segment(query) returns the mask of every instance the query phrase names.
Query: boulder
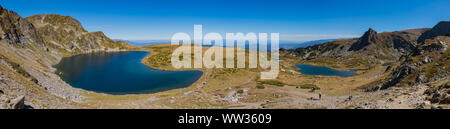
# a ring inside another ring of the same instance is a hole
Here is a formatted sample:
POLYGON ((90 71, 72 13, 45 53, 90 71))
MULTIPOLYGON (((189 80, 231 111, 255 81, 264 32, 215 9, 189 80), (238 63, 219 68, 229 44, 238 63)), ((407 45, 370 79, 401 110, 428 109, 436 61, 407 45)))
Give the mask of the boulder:
POLYGON ((424 64, 432 62, 432 59, 430 57, 426 56, 425 55, 422 59, 422 61, 424 64))
POLYGON ((369 29, 369 30, 364 33, 363 36, 358 39, 358 41, 353 44, 352 45, 349 50, 351 51, 355 51, 360 50, 371 44, 373 44, 377 42, 378 40, 379 42, 379 37, 377 36, 377 32, 370 28, 369 29))
POLYGON ((386 82, 378 89, 376 90, 378 90, 382 89, 380 90, 386 89, 395 85, 398 83, 404 78, 415 71, 415 69, 413 67, 409 66, 403 66, 395 70, 394 71, 392 74, 392 78, 390 79, 386 82))
POLYGON ((439 96, 440 98, 440 94, 438 90, 436 90, 432 95, 432 97, 430 101, 433 103, 438 103, 440 100, 439 96))
POLYGON ((7 100, 7 99, 6 95, 0 95, 0 109, 8 109, 7 101, 8 101, 10 100, 7 100))
POLYGON ((436 90, 433 94, 433 98, 439 97, 440 95, 440 94, 439 90, 436 90))
POLYGON ((393 102, 395 100, 393 98, 389 98, 387 101, 389 102, 393 102))
POLYGON ((425 107, 426 106, 422 103, 423 104, 419 104, 416 108, 417 109, 424 109, 425 107))
POLYGON ((440 102, 442 104, 450 104, 450 95, 447 94, 440 102))
POLYGON ((426 82, 426 76, 422 74, 421 74, 416 78, 415 83, 415 85, 426 82))
POLYGON ((25 97, 23 94, 22 96, 20 96, 12 100, 11 99, 10 106, 13 110, 14 109, 24 109, 25 105, 24 103, 25 97))
POLYGON ((437 106, 433 105, 432 104, 431 109, 438 109, 437 106))
POLYGON ((446 43, 439 40, 438 41, 438 42, 441 46, 442 44, 442 47, 441 52, 445 52, 448 48, 447 44, 446 43))
POLYGON ((9 100, 6 95, 0 95, 0 102, 7 103, 9 103, 9 100))
POLYGON ((0 103, 0 109, 7 109, 7 105, 1 102, 0 103))

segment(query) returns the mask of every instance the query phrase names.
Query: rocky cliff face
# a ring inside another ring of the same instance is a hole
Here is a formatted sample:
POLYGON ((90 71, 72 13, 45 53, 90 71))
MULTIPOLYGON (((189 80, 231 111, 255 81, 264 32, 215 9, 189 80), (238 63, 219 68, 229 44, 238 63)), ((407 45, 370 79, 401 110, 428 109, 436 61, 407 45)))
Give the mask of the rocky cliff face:
POLYGON ((450 31, 450 25, 445 22, 441 22, 432 28, 432 29, 427 31, 422 34, 418 40, 421 41, 417 47, 415 47, 413 51, 407 55, 403 56, 399 61, 397 66, 392 71, 391 75, 384 84, 374 88, 373 90, 384 89, 403 83, 405 85, 417 85, 426 83, 430 83, 442 80, 448 79, 450 72, 450 61, 447 59, 450 58, 448 47, 450 42, 450 37, 443 33, 436 33, 439 32, 446 32, 450 31))
MULTIPOLYGON (((370 91, 375 91, 382 90, 397 86, 404 86, 421 87, 425 86, 427 90, 423 93, 428 101, 432 103, 446 104, 450 104, 450 59, 450 51, 448 48, 450 44, 450 38, 446 32, 450 32, 450 25, 445 22, 441 22, 431 29, 423 33, 417 41, 421 41, 408 54, 402 55, 400 59, 385 70, 390 73, 387 77, 375 82, 370 83, 372 86, 365 90, 370 91)), ((424 107, 418 106, 419 108, 424 107)))
POLYGON ((24 47, 29 44, 34 43, 41 45, 45 44, 44 43, 33 24, 21 17, 16 13, 5 9, 0 6, 0 40, 4 40, 7 42, 16 46, 24 47))
POLYGON ((375 44, 380 40, 377 35, 377 32, 370 28, 369 29, 369 30, 364 33, 363 36, 360 37, 357 42, 353 43, 349 49, 349 51, 357 51, 362 49, 370 45, 375 44))
POLYGON ((424 43, 419 46, 410 54, 402 58, 394 68, 391 73, 391 74, 384 82, 373 88, 368 91, 374 91, 386 89, 395 86, 408 86, 427 85, 429 89, 424 93, 430 96, 429 100, 433 103, 450 104, 450 87, 448 86, 450 78, 450 60, 448 60, 450 57, 450 52, 448 48, 450 44, 450 37, 446 36, 439 36, 432 39, 427 39, 424 43))

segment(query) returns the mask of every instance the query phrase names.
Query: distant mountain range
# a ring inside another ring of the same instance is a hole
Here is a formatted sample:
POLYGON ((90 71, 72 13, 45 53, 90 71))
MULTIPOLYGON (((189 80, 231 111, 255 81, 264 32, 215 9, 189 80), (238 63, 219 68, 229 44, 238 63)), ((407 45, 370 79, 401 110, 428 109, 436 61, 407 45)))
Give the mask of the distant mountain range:
POLYGON ((145 46, 157 44, 166 44, 172 42, 169 40, 130 40, 116 39, 112 39, 115 41, 123 41, 129 43, 131 45, 141 47, 141 46, 145 46))
POLYGON ((340 39, 322 39, 320 40, 315 40, 309 41, 298 43, 290 43, 283 41, 280 42, 280 48, 291 49, 302 48, 315 45, 333 41, 338 40, 340 39))
MULTIPOLYGON (((306 47, 315 45, 320 44, 337 40, 341 40, 339 39, 322 39, 320 40, 315 40, 303 42, 296 42, 280 41, 280 48, 290 49, 294 49, 302 47, 306 47)), ((141 46, 145 46, 159 44, 164 44, 172 42, 169 40, 130 40, 116 39, 112 39, 115 41, 123 41, 128 43, 131 45, 141 47, 141 46)))

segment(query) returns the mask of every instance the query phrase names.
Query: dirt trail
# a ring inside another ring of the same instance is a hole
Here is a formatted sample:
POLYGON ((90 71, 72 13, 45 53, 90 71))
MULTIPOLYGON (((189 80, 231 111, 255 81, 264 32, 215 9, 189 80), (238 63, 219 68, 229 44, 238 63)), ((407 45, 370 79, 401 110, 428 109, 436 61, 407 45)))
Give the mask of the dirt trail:
POLYGON ((413 87, 393 88, 381 91, 376 92, 372 92, 366 93, 362 95, 353 95, 353 99, 349 101, 348 98, 350 96, 333 96, 322 94, 321 99, 319 99, 319 95, 320 91, 313 92, 309 92, 309 90, 302 89, 298 89, 294 87, 289 87, 265 86, 274 92, 287 94, 287 96, 280 97, 270 101, 261 101, 250 103, 245 103, 239 102, 235 105, 242 105, 238 108, 314 108, 324 108, 328 109, 349 108, 376 109, 408 109, 415 108, 421 104, 430 105, 425 99, 425 97, 423 94, 426 89, 426 86, 422 86, 413 87))

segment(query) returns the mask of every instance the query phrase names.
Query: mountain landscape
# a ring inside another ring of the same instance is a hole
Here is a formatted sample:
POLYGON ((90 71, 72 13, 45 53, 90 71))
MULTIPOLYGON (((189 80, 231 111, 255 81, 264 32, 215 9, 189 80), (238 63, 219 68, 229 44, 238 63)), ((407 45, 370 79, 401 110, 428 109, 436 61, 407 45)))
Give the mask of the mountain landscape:
MULTIPOLYGON (((294 50, 282 50, 282 53, 291 58, 296 58, 302 60, 308 60, 314 62, 322 58, 337 58, 344 62, 347 60, 353 60, 358 57, 359 64, 353 65, 358 62, 351 62, 351 67, 358 68, 367 67, 369 70, 377 65, 383 65, 388 66, 383 73, 389 73, 384 77, 360 87, 365 91, 370 92, 374 92, 396 86, 403 87, 413 87, 416 91, 420 85, 426 85, 426 90, 423 94, 428 95, 427 99, 434 103, 448 104, 449 96, 448 82, 450 73, 449 68, 450 63, 447 59, 449 58, 448 44, 450 39, 448 35, 450 21, 442 21, 430 29, 426 28, 420 29, 415 29, 402 31, 378 33, 372 29, 367 30, 361 38, 346 40, 339 40, 323 44, 312 46, 305 48, 298 48, 294 50)), ((340 62, 332 64, 330 65, 338 66, 340 62)), ((418 106, 423 108, 423 104, 418 106)))
POLYGON ((260 68, 254 69, 181 69, 202 71, 203 75, 194 83, 187 87, 167 90, 155 93, 117 95, 90 91, 74 87, 61 79, 54 66, 64 58, 82 54, 101 52, 140 51, 151 51, 149 55, 142 59, 142 63, 155 69, 166 70, 176 70, 170 64, 170 55, 177 46, 162 44, 138 47, 130 45, 125 41, 116 41, 109 38, 102 32, 89 32, 85 30, 79 21, 69 16, 63 16, 55 14, 47 14, 22 17, 13 11, 0 7, 0 109, 94 108, 260 108, 364 108, 368 109, 383 108, 450 108, 450 90, 449 83, 450 67, 448 46, 450 42, 450 21, 441 21, 431 28, 422 28, 380 33, 370 28, 360 37, 351 39, 323 40, 311 43, 306 46, 293 49, 280 48, 280 74, 277 79, 269 80, 263 80, 259 79, 260 68), (355 76, 348 77, 313 75, 302 74, 296 64, 307 64, 327 67, 339 70, 351 70, 356 72, 355 76), (347 99, 349 94, 356 97, 347 99), (320 100, 316 97, 320 93, 320 100))
POLYGON ((1 48, 0 55, 1 68, 0 79, 2 108, 18 108, 18 103, 23 109, 24 105, 34 108, 63 108, 76 107, 76 101, 79 101, 83 98, 79 98, 81 90, 72 87, 63 81, 54 73, 55 69, 51 66, 58 63, 64 57, 83 53, 87 53, 99 51, 121 51, 126 50, 129 46, 126 42, 114 41, 105 36, 102 32, 86 32, 78 21, 68 16, 63 16, 51 14, 45 15, 39 15, 23 18, 16 13, 0 6, 0 34, 1 48), (24 104, 23 99, 27 99, 24 104))

